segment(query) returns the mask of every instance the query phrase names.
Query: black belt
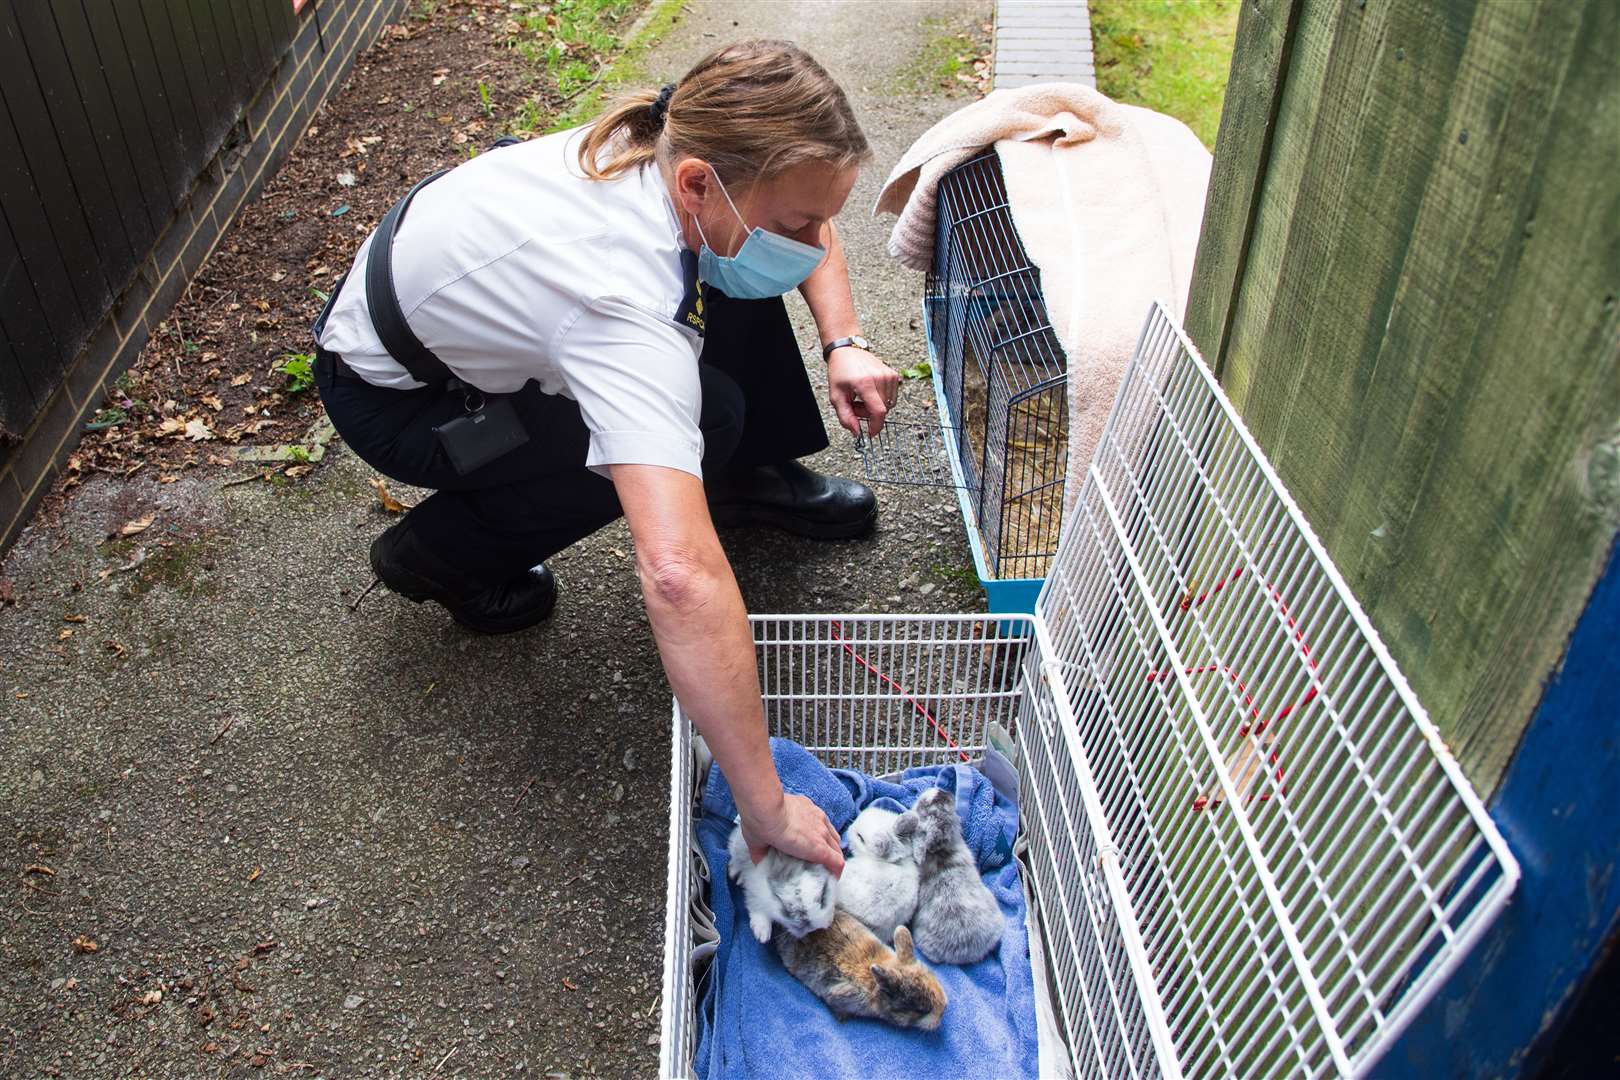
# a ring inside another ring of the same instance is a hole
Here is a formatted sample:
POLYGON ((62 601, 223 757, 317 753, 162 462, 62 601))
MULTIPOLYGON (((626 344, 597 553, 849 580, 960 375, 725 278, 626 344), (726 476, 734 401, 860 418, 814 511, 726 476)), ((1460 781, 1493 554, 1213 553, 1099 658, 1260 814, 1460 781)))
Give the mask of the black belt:
POLYGON ((318 362, 323 362, 330 365, 334 379, 341 381, 350 381, 363 383, 367 381, 348 366, 341 356, 328 350, 319 349, 318 362))

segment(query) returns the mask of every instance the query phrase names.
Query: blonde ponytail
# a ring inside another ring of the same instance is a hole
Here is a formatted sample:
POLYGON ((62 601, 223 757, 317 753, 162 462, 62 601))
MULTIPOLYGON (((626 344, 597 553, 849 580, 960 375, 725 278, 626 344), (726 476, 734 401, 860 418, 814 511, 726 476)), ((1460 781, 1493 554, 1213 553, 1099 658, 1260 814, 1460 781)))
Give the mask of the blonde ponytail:
POLYGON ((658 91, 639 91, 620 97, 588 131, 578 150, 579 167, 593 180, 611 180, 667 154, 669 160, 688 155, 709 162, 728 184, 744 184, 773 177, 810 160, 842 168, 864 164, 873 154, 842 89, 816 61, 796 45, 786 41, 753 40, 720 47, 702 59, 680 79, 660 109, 658 91))
POLYGON ((595 180, 611 179, 653 161, 661 126, 654 118, 651 109, 658 96, 658 91, 637 91, 617 98, 605 114, 590 127, 578 150, 579 164, 586 175, 595 180), (611 155, 605 163, 601 162, 601 156, 611 150, 611 155))

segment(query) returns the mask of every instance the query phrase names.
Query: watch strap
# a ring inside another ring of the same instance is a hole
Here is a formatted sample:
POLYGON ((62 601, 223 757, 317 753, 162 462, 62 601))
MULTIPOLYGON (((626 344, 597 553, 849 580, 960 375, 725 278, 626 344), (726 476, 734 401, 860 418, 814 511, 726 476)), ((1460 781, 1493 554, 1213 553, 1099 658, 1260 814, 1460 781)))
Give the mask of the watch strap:
POLYGON ((871 350, 871 343, 861 335, 853 335, 839 338, 822 346, 824 362, 830 360, 831 353, 837 349, 852 345, 867 350, 871 350))

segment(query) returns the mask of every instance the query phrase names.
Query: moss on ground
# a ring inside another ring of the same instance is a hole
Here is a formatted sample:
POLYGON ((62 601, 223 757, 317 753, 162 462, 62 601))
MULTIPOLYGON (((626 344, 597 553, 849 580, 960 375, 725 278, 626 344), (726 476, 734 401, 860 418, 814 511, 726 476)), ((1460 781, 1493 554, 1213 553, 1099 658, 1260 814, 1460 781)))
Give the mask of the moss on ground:
POLYGON ((920 22, 927 36, 922 46, 893 76, 892 90, 913 93, 942 89, 952 96, 974 92, 976 88, 974 61, 989 56, 991 35, 985 28, 989 23, 985 16, 929 16, 920 22))

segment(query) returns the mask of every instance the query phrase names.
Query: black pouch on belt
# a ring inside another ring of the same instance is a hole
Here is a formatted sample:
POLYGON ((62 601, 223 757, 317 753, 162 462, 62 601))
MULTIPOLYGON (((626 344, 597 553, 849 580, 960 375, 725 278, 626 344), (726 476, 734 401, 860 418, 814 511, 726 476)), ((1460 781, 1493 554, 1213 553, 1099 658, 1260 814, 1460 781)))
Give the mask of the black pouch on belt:
POLYGON ((392 273, 392 247, 397 224, 418 191, 444 174, 444 170, 420 180, 384 217, 374 235, 366 269, 367 306, 376 331, 385 348, 417 381, 451 391, 463 390, 466 413, 433 429, 451 465, 460 476, 467 474, 529 441, 529 436, 510 401, 502 395, 487 395, 456 380, 441 360, 419 340, 409 326, 399 304, 392 273))
POLYGON ((494 460, 528 441, 529 437, 511 403, 506 397, 495 396, 482 401, 475 410, 470 404, 470 398, 480 395, 470 391, 468 413, 432 428, 457 475, 465 475, 494 460))

